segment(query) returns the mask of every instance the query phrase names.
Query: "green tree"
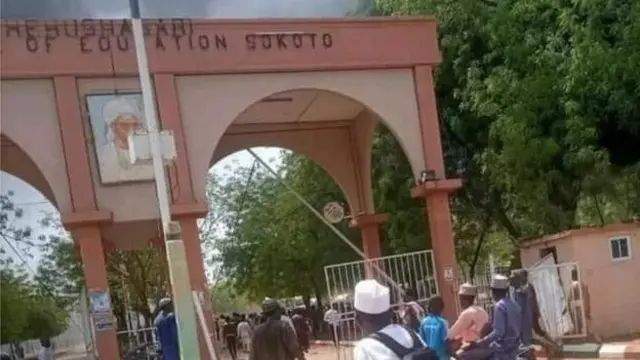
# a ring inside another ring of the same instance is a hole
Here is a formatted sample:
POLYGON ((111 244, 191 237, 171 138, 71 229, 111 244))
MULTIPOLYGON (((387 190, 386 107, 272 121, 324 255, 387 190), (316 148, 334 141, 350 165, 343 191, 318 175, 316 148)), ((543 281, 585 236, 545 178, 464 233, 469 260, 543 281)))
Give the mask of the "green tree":
POLYGON ((1 288, 0 295, 0 305, 2 316, 0 323, 0 344, 8 343, 22 340, 26 327, 27 329, 29 310, 24 304, 25 299, 28 298, 30 290, 27 283, 27 276, 23 274, 17 274, 12 270, 8 268, 4 268, 0 270, 0 284, 1 288))
MULTIPOLYGON (((30 256, 29 250, 37 244, 33 227, 29 225, 22 225, 17 222, 24 218, 25 213, 23 208, 15 205, 14 199, 15 193, 12 191, 8 191, 0 195, 0 238, 8 245, 16 251, 23 253, 27 256, 30 256)), ((4 245, 0 250, 0 260, 3 263, 12 261, 12 257, 7 253, 4 245)))
POLYGON ((531 2, 520 0, 501 2, 487 1, 378 0, 375 4, 378 12, 385 14, 434 14, 439 21, 440 43, 444 58, 436 73, 436 92, 443 132, 448 172, 463 177, 464 187, 456 199, 456 222, 472 228, 473 218, 487 213, 497 230, 508 234, 513 243, 523 237, 560 231, 593 220, 593 216, 578 216, 595 212, 599 223, 624 220, 637 215, 632 206, 623 205, 624 215, 598 216, 597 207, 620 208, 620 196, 609 195, 625 188, 624 204, 637 196, 637 186, 625 174, 638 174, 632 167, 640 158, 637 152, 606 140, 606 135, 614 133, 629 144, 638 139, 639 110, 637 89, 640 81, 629 60, 638 58, 638 26, 634 20, 638 13, 638 3, 631 1, 591 1, 577 5, 546 1, 531 2), (622 168, 610 165, 617 152, 626 154, 622 168), (588 205, 592 209, 580 209, 580 204, 588 205), (465 214, 474 214, 467 221, 465 214))
MULTIPOLYGON (((227 231, 216 243, 225 277, 241 292, 248 294, 251 299, 260 300, 266 296, 277 297, 290 297, 302 295, 308 305, 311 295, 321 299, 325 292, 324 265, 355 259, 355 254, 278 181, 257 164, 249 168, 242 168, 229 178, 224 180, 221 191, 226 194, 225 199, 220 199, 219 203, 227 215, 223 219, 227 231)), ((313 206, 319 210, 329 201, 346 202, 340 189, 321 168, 309 160, 293 154, 283 154, 281 174, 285 182, 292 187, 313 206)), ((339 229, 352 238, 359 238, 346 224, 341 224, 339 229)))
POLYGON ((62 305, 69 305, 79 297, 82 280, 82 272, 81 265, 76 256, 72 240, 64 230, 59 219, 49 213, 43 213, 39 219, 33 224, 21 224, 26 215, 23 208, 15 204, 13 190, 0 195, 0 237, 8 247, 3 246, 0 250, 0 262, 7 264, 14 263, 17 256, 22 262, 33 258, 32 253, 36 249, 42 256, 33 275, 35 283, 40 294, 46 297, 53 297, 62 305), (11 249, 11 253, 6 253, 6 249, 11 249))
POLYGON ((158 303, 160 299, 171 293, 170 289, 166 259, 163 252, 159 248, 149 248, 129 251, 119 250, 111 253, 107 262, 107 272, 114 313, 118 321, 119 329, 125 329, 127 324, 127 310, 132 310, 143 316, 146 324, 151 324, 153 319, 152 306, 158 303))
POLYGON ((67 236, 50 235, 40 246, 40 250, 43 255, 39 262, 36 272, 35 279, 39 292, 42 296, 49 297, 54 297, 60 306, 68 307, 77 302, 84 288, 84 276, 81 260, 78 255, 73 240, 69 234, 65 232, 60 221, 51 214, 47 214, 40 222, 45 226, 55 229, 57 233, 65 233, 67 236))
POLYGON ((39 295, 36 286, 30 282, 26 274, 22 274, 5 266, 0 271, 0 286, 2 290, 0 294, 0 303, 2 314, 0 338, 0 343, 4 344, 27 340, 53 337, 63 332, 67 326, 68 314, 67 310, 56 303, 55 299, 39 295))
MULTIPOLYGON (((9 192, 0 196, 2 212, 0 219, 0 235, 4 241, 14 247, 20 256, 23 252, 27 257, 33 248, 37 247, 42 255, 34 275, 31 289, 43 300, 34 304, 39 308, 47 309, 43 302, 54 301, 59 308, 68 309, 79 300, 84 287, 84 280, 82 264, 71 236, 65 232, 59 219, 51 214, 44 214, 35 227, 29 226, 21 226, 19 221, 25 214, 21 207, 15 205, 13 200, 14 192, 9 192)), ((145 319, 147 324, 151 323, 152 318, 151 306, 169 293, 166 259, 161 251, 149 248, 135 251, 117 251, 109 256, 107 263, 107 271, 114 312, 121 327, 126 327, 126 307, 141 314, 145 319)), ((36 316, 58 316, 58 313, 38 311, 36 316)), ((12 257, 5 255, 1 258, 6 262, 13 263, 12 257)))
POLYGON ((385 128, 381 128, 376 134, 373 144, 372 155, 372 180, 374 203, 377 211, 389 214, 388 221, 382 225, 382 236, 383 251, 388 254, 424 250, 430 247, 429 235, 424 202, 411 197, 411 188, 415 186, 412 169, 404 152, 392 133, 385 128))
POLYGON ((227 314, 235 312, 244 312, 251 309, 253 304, 242 293, 238 293, 231 283, 224 281, 220 281, 210 286, 209 291, 212 301, 213 310, 215 314, 227 314))

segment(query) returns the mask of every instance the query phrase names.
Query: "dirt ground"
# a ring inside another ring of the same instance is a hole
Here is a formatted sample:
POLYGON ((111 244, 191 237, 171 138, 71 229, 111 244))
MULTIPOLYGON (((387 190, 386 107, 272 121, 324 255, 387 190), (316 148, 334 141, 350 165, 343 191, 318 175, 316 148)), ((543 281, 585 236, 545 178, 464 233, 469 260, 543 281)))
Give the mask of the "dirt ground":
MULTIPOLYGON (((337 352, 332 346, 316 345, 311 348, 311 349, 307 355, 305 360, 338 360, 337 352)), ((239 360, 247 360, 249 355, 240 353, 238 359, 239 360)), ((231 360, 230 356, 225 352, 221 360, 231 360)), ((577 359, 573 359, 565 358, 565 360, 579 360, 577 359)), ((538 360, 547 360, 542 358, 538 358, 538 360)), ((587 359, 579 359, 582 360, 589 360, 587 359)), ((344 358, 340 360, 345 360, 344 358)))
MULTIPOLYGON (((306 356, 306 360, 337 360, 337 354, 336 350, 332 347, 328 346, 313 346, 309 352, 306 356)), ((237 360, 248 360, 248 354, 240 352, 237 360)), ((231 360, 231 358, 228 353, 229 352, 224 351, 223 355, 221 360, 231 360)))

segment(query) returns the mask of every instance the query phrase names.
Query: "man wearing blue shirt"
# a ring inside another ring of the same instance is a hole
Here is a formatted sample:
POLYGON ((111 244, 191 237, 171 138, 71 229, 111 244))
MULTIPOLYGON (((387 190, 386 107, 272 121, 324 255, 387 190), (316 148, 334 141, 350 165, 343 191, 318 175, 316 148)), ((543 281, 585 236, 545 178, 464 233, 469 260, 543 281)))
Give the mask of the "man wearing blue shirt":
POLYGON ((428 305, 428 314, 422 321, 419 328, 419 335, 428 347, 434 350, 438 355, 441 360, 450 360, 450 352, 448 348, 448 341, 447 336, 449 327, 447 321, 442 315, 444 308, 444 303, 441 297, 435 296, 430 299, 428 305))
POLYGON ((490 333, 475 343, 468 344, 466 349, 467 355, 465 358, 482 358, 487 355, 491 354, 493 359, 498 360, 511 360, 516 359, 519 351, 521 334, 520 330, 521 324, 521 310, 518 304, 515 303, 509 295, 509 289, 510 283, 509 279, 501 275, 493 275, 491 286, 492 296, 495 302, 493 313, 492 329, 490 333), (478 357, 471 356, 474 352, 478 357))
POLYGON ((160 310, 154 321, 154 325, 157 338, 159 345, 159 350, 162 355, 162 360, 180 360, 180 355, 178 337, 177 325, 173 307, 172 300, 168 298, 164 298, 159 301, 158 307, 160 310))

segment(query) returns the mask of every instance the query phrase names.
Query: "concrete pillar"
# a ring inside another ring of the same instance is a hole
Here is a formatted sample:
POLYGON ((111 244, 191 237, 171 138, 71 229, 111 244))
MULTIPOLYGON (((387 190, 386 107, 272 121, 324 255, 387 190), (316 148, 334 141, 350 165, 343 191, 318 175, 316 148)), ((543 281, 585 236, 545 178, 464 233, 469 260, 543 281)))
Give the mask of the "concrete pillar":
MULTIPOLYGON (((79 246, 84 272, 87 292, 97 292, 104 291, 109 292, 106 268, 106 261, 101 232, 98 224, 91 224, 84 226, 79 226, 73 230, 74 239, 79 246)), ((94 323, 96 345, 99 358, 117 360, 121 359, 120 357, 116 331, 116 323, 112 313, 113 328, 106 330, 100 330, 96 328, 94 323)))
MULTIPOLYGON (((382 250, 379 232, 380 224, 387 220, 387 214, 362 214, 351 217, 350 226, 359 228, 361 232, 362 244, 363 251, 367 259, 373 259, 382 257, 382 250)), ((365 265, 365 276, 368 278, 379 278, 376 273, 375 266, 381 267, 385 264, 381 262, 375 263, 367 262, 365 265)), ((381 270, 385 271, 382 267, 381 270)))
POLYGON ((450 321, 454 321, 457 316, 455 305, 457 302, 457 298, 455 286, 455 280, 458 275, 458 267, 455 254, 455 248, 454 237, 451 222, 449 199, 449 194, 445 192, 437 192, 427 196, 427 210, 434 257, 434 262, 437 270, 436 273, 439 291, 447 306, 445 310, 445 315, 450 321))
POLYGON ((425 169, 433 173, 435 178, 419 184, 412 192, 413 197, 426 199, 428 209, 427 214, 430 229, 431 241, 435 265, 435 269, 439 291, 446 305, 445 315, 449 321, 454 321, 456 317, 456 292, 454 288, 454 281, 458 276, 459 271, 456 260, 449 199, 449 195, 461 187, 461 181, 457 179, 446 179, 440 129, 434 87, 433 70, 432 66, 422 65, 414 67, 414 78, 425 164, 425 169))

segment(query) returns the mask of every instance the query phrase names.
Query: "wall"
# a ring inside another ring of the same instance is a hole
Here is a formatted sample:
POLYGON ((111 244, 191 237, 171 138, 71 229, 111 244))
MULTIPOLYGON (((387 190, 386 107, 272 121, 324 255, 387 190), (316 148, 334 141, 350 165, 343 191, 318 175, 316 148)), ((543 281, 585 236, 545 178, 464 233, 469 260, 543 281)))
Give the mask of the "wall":
POLYGON ((637 284, 640 273, 640 223, 611 225, 603 228, 588 228, 570 231, 525 243, 527 247, 521 250, 522 261, 524 266, 530 266, 539 260, 539 251, 543 248, 550 246, 556 246, 558 254, 558 263, 578 261, 582 281, 587 285, 591 298, 591 307, 592 317, 591 330, 605 338, 613 337, 640 332, 640 313, 637 309, 638 301, 640 297, 640 286, 635 286, 630 284, 637 284), (631 260, 612 261, 609 239, 621 236, 630 236, 630 242, 631 260))
POLYGON ((111 94, 117 92, 140 92, 139 80, 135 78, 114 78, 104 79, 78 79, 78 88, 84 123, 92 174, 97 203, 99 209, 112 211, 114 216, 114 222, 143 220, 157 217, 157 207, 154 181, 126 183, 109 185, 102 185, 98 171, 95 147, 92 140, 92 134, 86 106, 86 96, 90 94, 111 94))
POLYGON ((10 164, 13 160, 17 160, 15 156, 3 157, 3 167, 21 167, 19 174, 15 174, 47 196, 47 185, 51 190, 55 199, 55 204, 60 212, 71 211, 71 203, 62 143, 58 121, 54 87, 52 80, 14 80, 1 82, 1 131, 25 153, 33 163, 20 160, 21 164, 10 164))
POLYGON ((557 251, 558 259, 557 258, 558 263, 575 261, 574 243, 569 235, 551 242, 541 243, 528 248, 521 249, 521 258, 523 267, 527 268, 532 266, 541 260, 540 251, 545 248, 555 246, 557 251))
POLYGON ((273 74, 192 76, 178 77, 176 81, 194 191, 199 202, 204 202, 204 188, 206 171, 210 168, 215 147, 225 131, 241 113, 253 103, 271 95, 288 90, 303 89, 320 89, 332 91, 348 96, 362 103, 380 117, 401 142, 417 176, 422 169, 424 163, 413 77, 411 69, 395 70, 320 72, 273 74))
POLYGON ((593 329, 604 336, 615 336, 640 332, 640 311, 638 307, 640 296, 640 285, 634 286, 630 284, 639 284, 640 270, 640 224, 635 229, 607 230, 582 235, 578 234, 574 235, 572 240, 576 246, 576 259, 580 262, 582 277, 590 290, 593 324, 593 329), (630 236, 632 258, 628 260, 616 261, 611 260, 609 239, 620 236, 630 236))

